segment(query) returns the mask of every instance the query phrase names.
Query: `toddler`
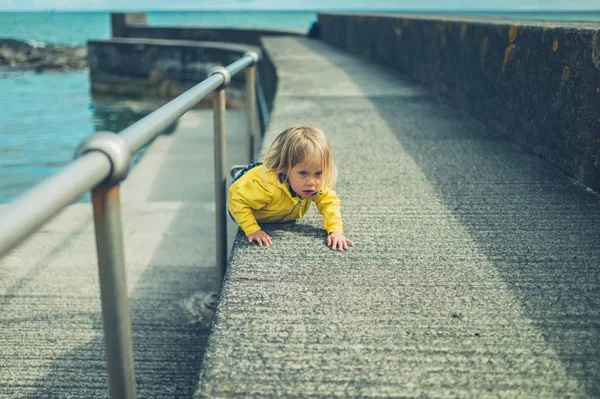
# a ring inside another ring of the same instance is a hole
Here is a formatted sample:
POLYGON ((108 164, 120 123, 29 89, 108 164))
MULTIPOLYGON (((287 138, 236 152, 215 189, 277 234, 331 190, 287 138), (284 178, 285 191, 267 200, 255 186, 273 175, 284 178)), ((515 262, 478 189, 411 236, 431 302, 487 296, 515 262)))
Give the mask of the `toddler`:
POLYGON ((258 223, 285 222, 298 219, 305 215, 313 201, 316 205, 318 210, 324 217, 324 226, 328 234, 327 245, 334 249, 345 250, 355 244, 343 235, 339 198, 332 188, 335 182, 336 172, 332 157, 330 142, 321 130, 304 125, 296 125, 285 130, 274 140, 265 158, 264 163, 255 163, 239 170, 228 192, 228 200, 230 215, 242 229, 250 242, 255 242, 259 245, 270 245, 273 239, 262 230, 258 223))

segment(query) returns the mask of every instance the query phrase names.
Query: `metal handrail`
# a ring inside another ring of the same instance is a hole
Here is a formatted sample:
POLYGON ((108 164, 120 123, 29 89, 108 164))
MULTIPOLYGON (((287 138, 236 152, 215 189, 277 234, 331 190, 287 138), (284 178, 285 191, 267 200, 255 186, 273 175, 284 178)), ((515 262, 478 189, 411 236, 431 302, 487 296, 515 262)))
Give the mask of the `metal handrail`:
POLYGON ((214 93, 215 191, 217 235, 217 292, 220 290, 227 262, 225 149, 225 89, 234 75, 246 68, 246 110, 251 162, 254 158, 256 103, 255 95, 256 65, 260 56, 254 52, 246 52, 243 57, 227 66, 213 68, 206 79, 149 115, 117 134, 110 132, 100 132, 86 137, 76 150, 76 159, 59 172, 47 178, 15 199, 12 203, 0 210, 0 259, 67 206, 87 191, 91 190, 99 271, 103 319, 109 378, 110 397, 131 399, 136 397, 130 318, 125 275, 125 268, 120 207, 120 182, 126 178, 131 163, 131 155, 148 144, 165 129, 209 94, 214 93))

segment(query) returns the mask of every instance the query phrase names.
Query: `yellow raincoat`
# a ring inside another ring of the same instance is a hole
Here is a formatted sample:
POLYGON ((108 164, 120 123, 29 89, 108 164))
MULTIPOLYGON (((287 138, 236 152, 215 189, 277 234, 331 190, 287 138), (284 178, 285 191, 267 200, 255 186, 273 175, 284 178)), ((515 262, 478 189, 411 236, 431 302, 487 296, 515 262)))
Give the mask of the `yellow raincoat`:
POLYGON ((246 235, 261 230, 259 223, 285 222, 298 219, 304 216, 308 210, 311 203, 315 202, 318 210, 324 217, 324 226, 328 233, 335 232, 343 233, 339 199, 334 190, 324 188, 307 199, 292 195, 287 183, 281 183, 275 172, 268 172, 265 166, 261 165, 250 169, 230 186, 228 194, 228 204, 230 213, 233 218, 243 230, 246 235), (264 174, 268 174, 266 180, 264 174))

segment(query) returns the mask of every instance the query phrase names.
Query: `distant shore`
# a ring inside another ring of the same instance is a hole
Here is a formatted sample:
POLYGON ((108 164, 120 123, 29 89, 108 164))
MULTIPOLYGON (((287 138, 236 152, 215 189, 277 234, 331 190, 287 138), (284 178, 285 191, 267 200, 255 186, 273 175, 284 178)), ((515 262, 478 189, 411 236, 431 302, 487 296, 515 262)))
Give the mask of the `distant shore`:
POLYGON ((33 70, 40 73, 45 71, 64 72, 87 69, 87 47, 83 45, 81 46, 70 46, 30 43, 16 39, 6 38, 0 38, 0 69, 18 71, 29 70, 33 70))

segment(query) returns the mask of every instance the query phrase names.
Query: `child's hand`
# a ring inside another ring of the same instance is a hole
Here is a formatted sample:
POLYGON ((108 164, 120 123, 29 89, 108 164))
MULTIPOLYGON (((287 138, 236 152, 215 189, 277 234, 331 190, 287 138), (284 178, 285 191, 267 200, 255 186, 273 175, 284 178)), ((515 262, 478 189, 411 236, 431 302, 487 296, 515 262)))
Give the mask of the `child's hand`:
POLYGON ((255 241, 258 245, 262 246, 263 244, 267 246, 271 245, 272 241, 272 239, 268 234, 261 230, 258 230, 258 231, 248 234, 247 237, 250 243, 251 242, 255 241))
POLYGON ((339 249, 340 251, 347 250, 349 245, 353 247, 354 243, 350 240, 345 237, 342 233, 338 232, 333 232, 328 235, 327 241, 327 245, 332 247, 332 249, 339 249))

